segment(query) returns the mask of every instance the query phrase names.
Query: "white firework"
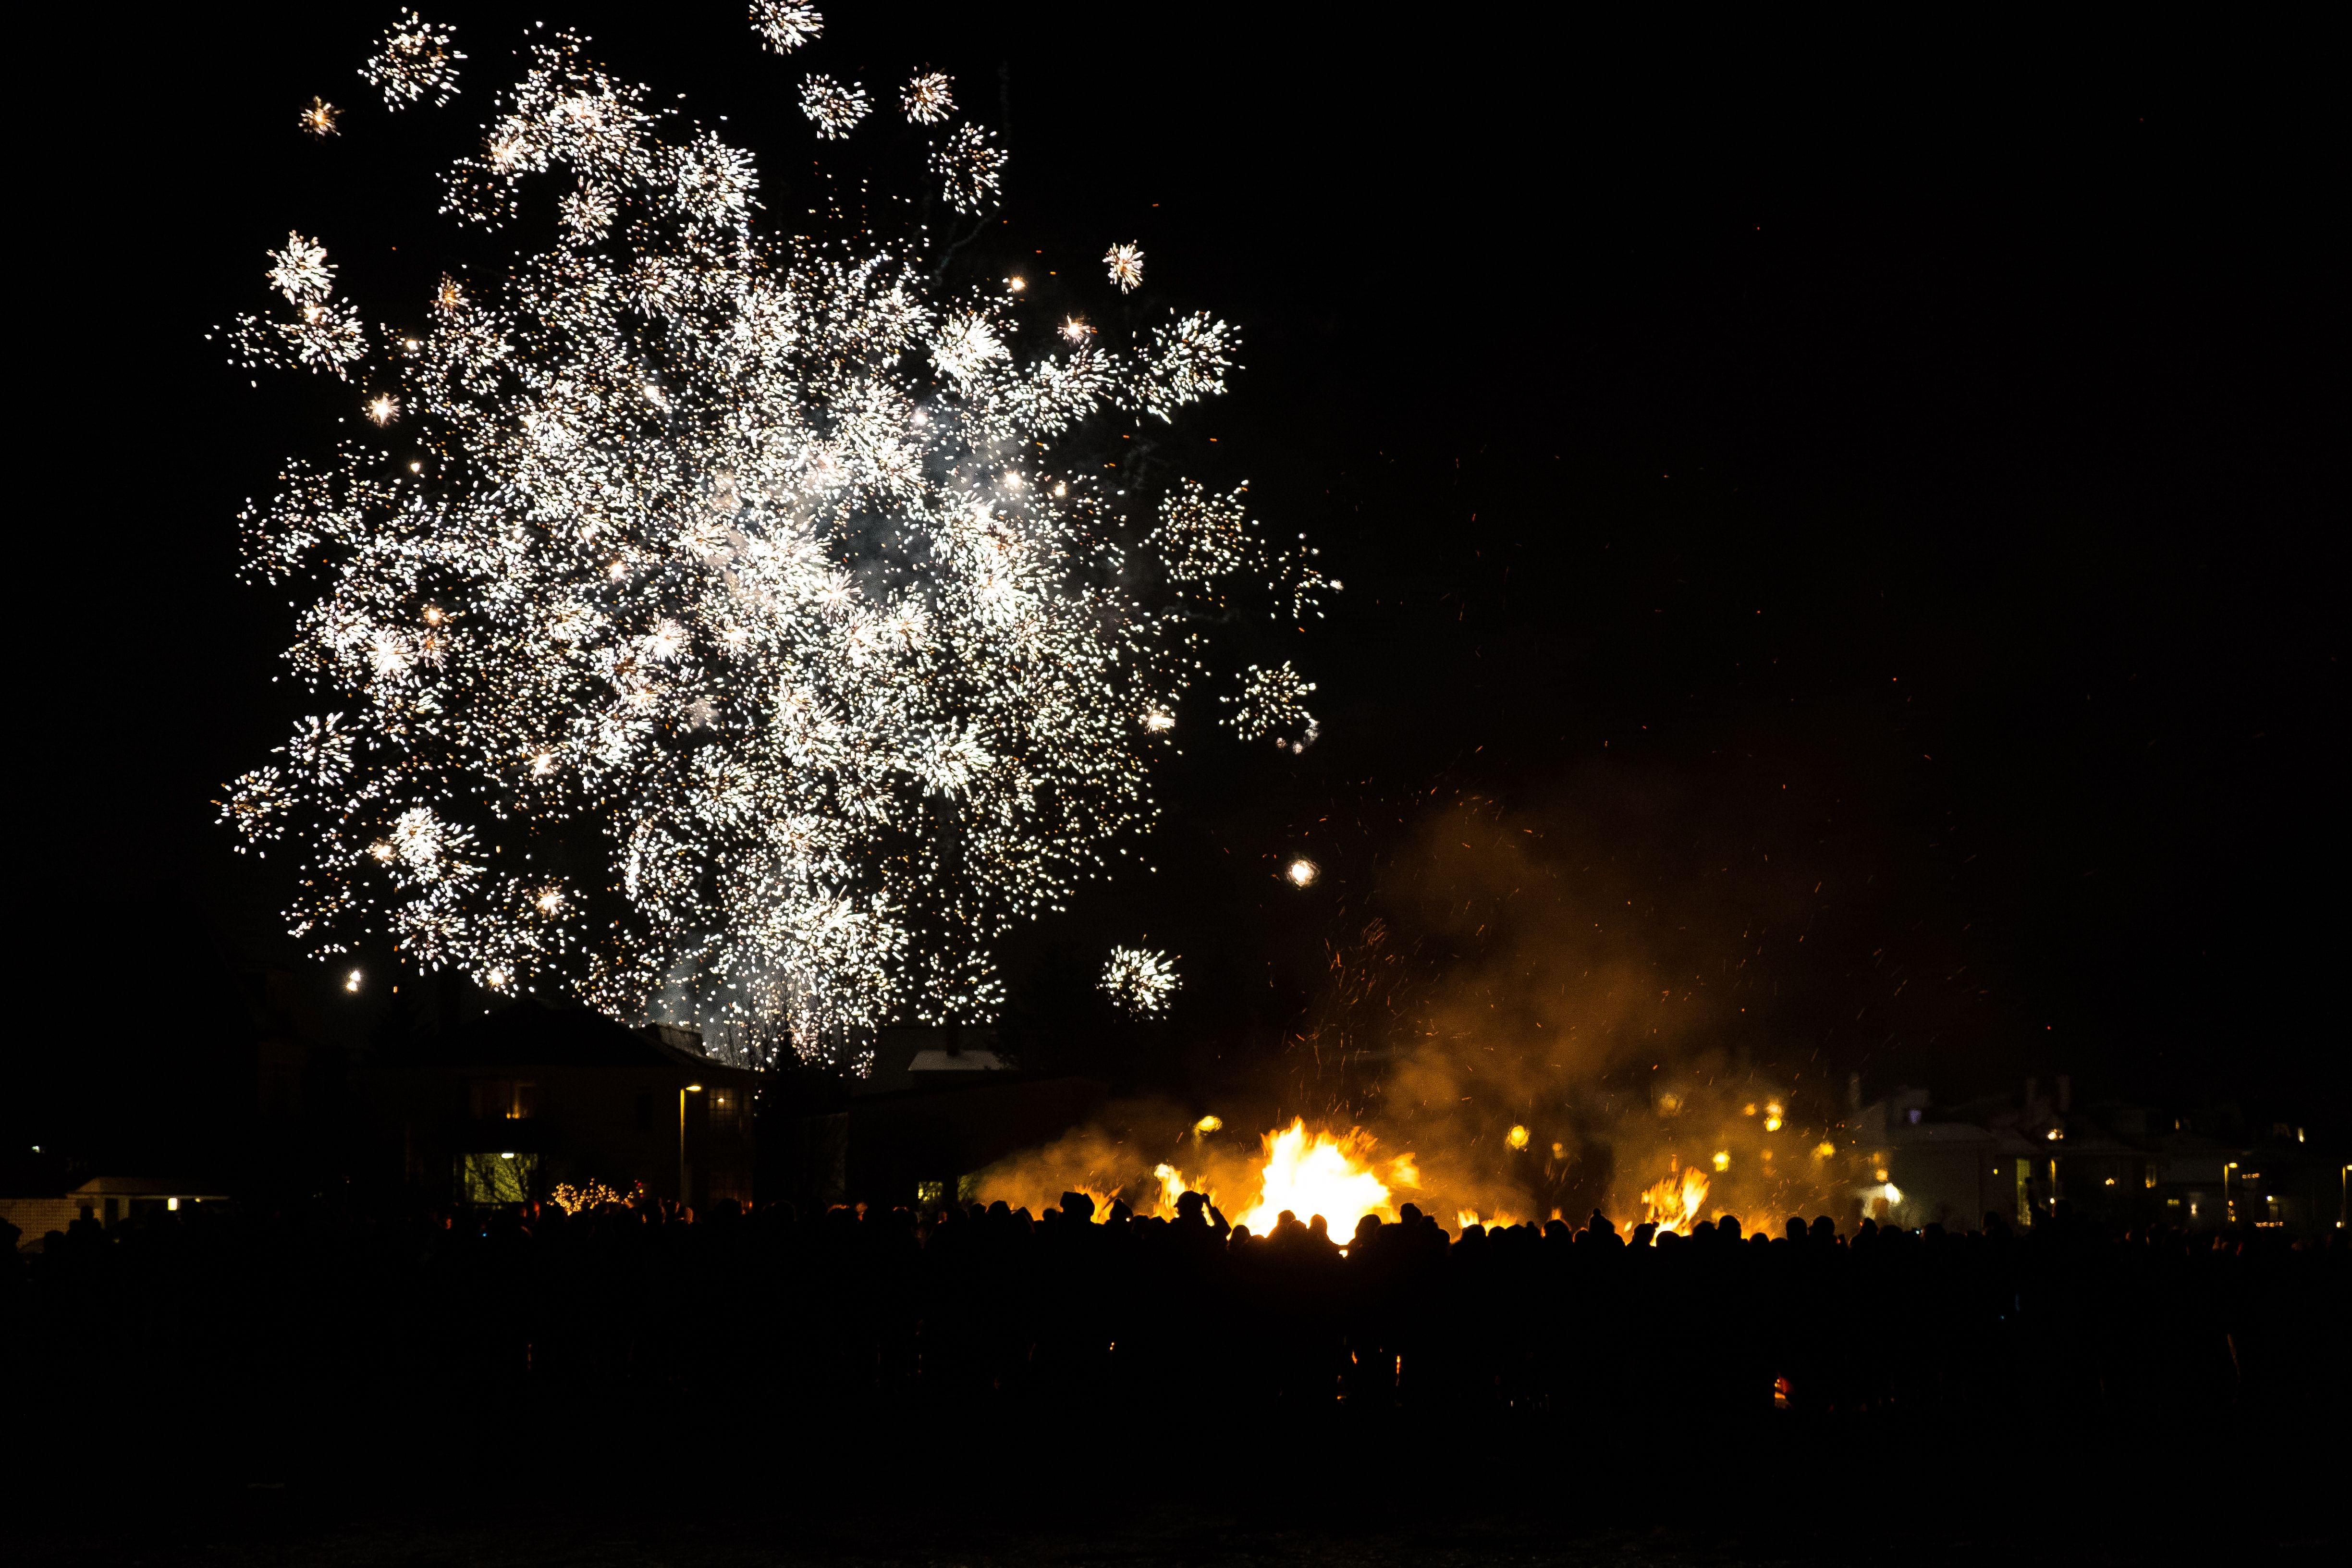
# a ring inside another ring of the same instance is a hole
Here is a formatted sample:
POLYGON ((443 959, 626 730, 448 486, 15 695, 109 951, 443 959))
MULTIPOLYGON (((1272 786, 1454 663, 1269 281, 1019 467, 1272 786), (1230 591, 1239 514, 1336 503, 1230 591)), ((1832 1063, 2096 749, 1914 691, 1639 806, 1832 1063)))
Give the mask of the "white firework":
POLYGON ((750 9, 751 23, 771 49, 785 55, 823 36, 824 22, 815 6, 802 0, 752 0, 750 9))
POLYGON ((870 98, 857 83, 843 84, 825 75, 816 74, 808 78, 802 87, 800 101, 803 111, 824 139, 843 139, 870 111, 870 98))
POLYGON ((335 274, 323 246, 291 231, 285 249, 268 253, 273 263, 267 275, 269 281, 293 306, 327 299, 331 294, 335 274))
POLYGON ((992 134, 975 126, 960 126, 944 145, 932 150, 931 169, 941 180, 942 196, 953 210, 970 215, 984 212, 995 203, 1008 154, 995 144, 992 134))
POLYGON ((387 108, 395 111, 430 98, 435 107, 442 107, 458 91, 457 64, 467 57, 450 47, 454 35, 449 28, 426 22, 411 9, 382 37, 375 53, 359 68, 359 77, 382 92, 387 108))
MULTIPOLYGON (((1013 924, 1057 909, 1152 819, 1148 768, 1207 653, 1202 606, 1280 585, 1238 502, 1182 485, 1169 511, 1102 462, 1113 417, 1168 416, 1222 388, 1232 330, 1204 315, 1171 321, 1137 341, 1021 331, 1019 294, 940 283, 920 238, 770 239, 756 230, 758 176, 749 154, 663 112, 562 37, 541 43, 446 184, 447 211, 496 235, 404 324, 363 336, 321 244, 293 238, 269 269, 295 320, 239 322, 246 359, 347 374, 365 353, 371 406, 399 419, 397 448, 372 425, 325 461, 289 461, 275 497, 245 517, 249 573, 302 588, 293 660, 322 700, 278 759, 231 787, 221 811, 251 846, 298 842, 307 857, 289 924, 319 952, 388 937, 404 958, 506 990, 563 988, 621 1017, 689 1017, 754 1060, 787 1043, 805 1058, 851 1064, 881 1022, 989 1016, 1001 995, 990 952, 1013 924), (323 338, 313 310, 350 325, 323 338)), ((1243 693, 1295 726, 1303 683, 1255 677, 1243 693)))
POLYGON ((284 249, 268 253, 272 264, 265 276, 290 307, 289 315, 273 319, 249 314, 241 315, 228 335, 247 366, 281 368, 298 366, 324 371, 343 378, 366 352, 365 334, 355 307, 332 298, 336 271, 323 246, 293 231, 284 249))
POLYGON ((1270 668, 1251 665, 1244 674, 1240 697, 1229 700, 1234 710, 1225 721, 1244 741, 1256 741, 1271 735, 1286 749, 1302 752, 1318 733, 1304 699, 1317 689, 1315 684, 1305 680, 1287 660, 1270 668))
POLYGON ((1143 949, 1118 947, 1111 949, 1099 987, 1130 1016, 1155 1015, 1163 1012, 1181 983, 1169 955, 1143 949))
POLYGON ((1143 277, 1144 253, 1138 243, 1113 244, 1104 258, 1110 281, 1117 285, 1124 295, 1140 285, 1143 277))
POLYGON ((940 123, 951 116, 955 109, 951 80, 946 74, 927 70, 912 77, 901 93, 902 110, 910 122, 924 125, 940 123))

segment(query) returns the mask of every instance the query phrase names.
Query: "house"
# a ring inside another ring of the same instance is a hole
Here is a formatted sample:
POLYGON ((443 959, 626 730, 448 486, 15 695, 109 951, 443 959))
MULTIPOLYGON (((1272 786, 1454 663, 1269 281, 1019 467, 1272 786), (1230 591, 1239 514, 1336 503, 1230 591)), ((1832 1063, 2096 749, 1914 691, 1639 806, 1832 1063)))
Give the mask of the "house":
POLYGON ((669 1024, 633 1029, 587 1010, 524 999, 403 1047, 366 1075, 380 1164, 397 1169, 405 1186, 442 1201, 484 1205, 550 1198, 558 1186, 583 1187, 591 1182, 697 1205, 753 1197, 755 1074, 705 1056, 696 1031, 669 1024))
POLYGON ((92 1177, 66 1191, 0 1198, 0 1218, 20 1230, 17 1245, 20 1251, 39 1248, 47 1232, 66 1232, 75 1220, 94 1220, 110 1229, 125 1221, 154 1214, 189 1212, 203 1204, 226 1204, 229 1198, 215 1185, 182 1179, 114 1175, 92 1177))
POLYGON ((1855 1122, 1858 1143, 1871 1157, 1870 1179, 1858 1194, 1864 1214, 1882 1221, 1914 1227, 1934 1223, 1950 1229, 1977 1228, 1990 1211, 2014 1224, 2030 1224, 2039 1196, 2040 1148, 2034 1143, 2029 1118, 1980 1106, 1937 1111, 1928 1090, 1906 1088, 1864 1108, 1855 1122))
POLYGON ((1870 1156, 1870 1179, 1854 1194, 1864 1214, 1906 1226, 1973 1226, 1993 1211, 2013 1225, 2030 1226, 2062 1200, 2081 1216, 2120 1226, 2160 1223, 2197 1231, 2240 1224, 2306 1232, 2332 1223, 2326 1158, 2308 1145, 2306 1128, 2277 1122, 2267 1138, 2251 1136, 2230 1110, 2168 1117, 2142 1105, 2111 1101, 2083 1109, 2074 1104, 2070 1078, 2061 1074, 2046 1097, 2038 1079, 2027 1079, 2021 1100, 2000 1097, 1939 1109, 1927 1090, 1904 1088, 1861 1109, 1854 1122, 1859 1147, 1870 1156))
POLYGON ((1080 1122, 1108 1099, 1108 1085, 1095 1079, 1019 1070, 998 1053, 994 1030, 984 1026, 891 1026, 881 1030, 868 1072, 857 1079, 807 1095, 789 1117, 778 1116, 770 1176, 779 1194, 807 1205, 859 1202, 889 1206, 951 1202, 980 1170, 1017 1152, 1050 1142, 1080 1122))

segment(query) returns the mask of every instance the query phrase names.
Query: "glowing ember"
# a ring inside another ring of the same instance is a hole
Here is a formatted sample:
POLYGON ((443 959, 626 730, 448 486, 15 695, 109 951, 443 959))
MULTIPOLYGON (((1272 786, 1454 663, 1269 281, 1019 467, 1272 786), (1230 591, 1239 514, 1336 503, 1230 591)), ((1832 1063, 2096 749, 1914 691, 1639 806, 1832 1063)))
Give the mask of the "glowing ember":
POLYGON ((1266 1161, 1258 1204, 1237 1221, 1259 1237, 1270 1233, 1283 1210, 1291 1211, 1303 1224, 1318 1215, 1324 1216, 1335 1239, 1346 1239, 1364 1214, 1377 1214, 1385 1220, 1393 1218, 1389 1189, 1373 1172, 1365 1157, 1370 1140, 1354 1131, 1337 1141, 1325 1131, 1308 1135, 1302 1120, 1296 1120, 1288 1130, 1265 1135, 1266 1161))

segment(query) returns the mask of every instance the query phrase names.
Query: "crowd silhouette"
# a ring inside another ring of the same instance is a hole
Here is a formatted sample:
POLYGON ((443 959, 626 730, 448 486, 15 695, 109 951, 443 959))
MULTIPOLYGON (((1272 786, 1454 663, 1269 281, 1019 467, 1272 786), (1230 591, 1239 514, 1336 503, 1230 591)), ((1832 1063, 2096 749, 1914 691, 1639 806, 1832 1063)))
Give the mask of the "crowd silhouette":
POLYGON ((2352 1263, 2340 1232, 2309 1242, 2264 1232, 2108 1231, 2058 1208, 2024 1231, 1994 1215, 1969 1233, 1790 1219, 1768 1233, 1727 1215, 1685 1235, 1621 1232, 1605 1218, 1448 1233, 1408 1204, 1394 1223, 1366 1217, 1342 1243, 1319 1217, 1285 1215, 1268 1236, 1252 1237, 1192 1194, 1167 1220, 1070 1193, 1037 1215, 1000 1204, 935 1209, 716 1205, 700 1215, 646 1199, 569 1215, 552 1205, 383 1216, 324 1208, 156 1215, 106 1228, 86 1220, 8 1259, 0 1285, 14 1343, 80 1391, 104 1385, 236 1400, 362 1391, 683 1388, 712 1396, 864 1401, 889 1394, 1029 1406, 1397 1407, 1411 1410, 1648 1411, 1678 1420, 1753 1414, 2027 1408, 2126 1414, 2235 1405, 2285 1408, 2344 1394, 2352 1263))

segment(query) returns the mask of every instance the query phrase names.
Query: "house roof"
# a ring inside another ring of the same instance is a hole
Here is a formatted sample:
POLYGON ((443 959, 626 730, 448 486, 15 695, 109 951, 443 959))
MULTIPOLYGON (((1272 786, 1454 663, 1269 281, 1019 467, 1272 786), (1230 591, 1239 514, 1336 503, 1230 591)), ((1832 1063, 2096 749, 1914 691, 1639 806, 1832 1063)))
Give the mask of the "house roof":
POLYGON ((219 1190, 218 1184, 179 1179, 115 1175, 93 1177, 80 1184, 70 1195, 181 1197, 207 1201, 222 1201, 227 1195, 219 1190))
POLYGON ((582 1008, 551 1006, 533 998, 522 998, 484 1016, 468 1020, 443 1036, 421 1041, 407 1059, 415 1065, 490 1068, 666 1068, 720 1075, 744 1071, 582 1008))

